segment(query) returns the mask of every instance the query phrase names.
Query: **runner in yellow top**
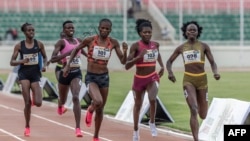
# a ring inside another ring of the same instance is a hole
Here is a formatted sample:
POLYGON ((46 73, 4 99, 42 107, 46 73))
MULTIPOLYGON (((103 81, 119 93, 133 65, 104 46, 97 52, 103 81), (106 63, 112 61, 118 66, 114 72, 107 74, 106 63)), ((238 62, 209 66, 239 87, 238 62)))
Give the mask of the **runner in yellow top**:
POLYGON ((212 71, 216 80, 220 80, 220 76, 217 71, 217 66, 215 62, 209 46, 205 43, 198 40, 202 32, 202 28, 195 20, 190 22, 184 23, 182 28, 184 38, 188 40, 187 41, 175 49, 175 50, 168 60, 166 65, 168 72, 168 79, 175 83, 176 79, 172 71, 172 63, 181 53, 183 58, 185 71, 184 73, 183 84, 184 94, 188 105, 190 110, 190 122, 191 130, 193 135, 194 141, 198 141, 199 124, 197 115, 199 115, 201 119, 205 119, 207 114, 208 108, 208 95, 207 76, 205 72, 205 56, 206 56, 211 65, 212 71))

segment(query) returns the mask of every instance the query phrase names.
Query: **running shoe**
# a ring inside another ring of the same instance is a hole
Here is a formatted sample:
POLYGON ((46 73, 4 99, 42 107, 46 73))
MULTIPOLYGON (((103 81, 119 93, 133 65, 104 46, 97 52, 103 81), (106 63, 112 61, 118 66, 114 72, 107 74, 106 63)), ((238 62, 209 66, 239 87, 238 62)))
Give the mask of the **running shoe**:
POLYGON ((155 124, 156 123, 151 123, 149 120, 150 131, 151 129, 151 134, 153 137, 157 136, 157 130, 155 124))
POLYGON ((140 139, 139 135, 139 131, 137 130, 138 131, 134 131, 133 134, 133 141, 139 141, 139 137, 140 139))
POLYGON ((93 141, 100 141, 99 138, 93 138, 93 141))
POLYGON ((85 118, 85 122, 88 128, 89 126, 90 128, 92 121, 92 115, 94 114, 90 112, 88 107, 87 112, 85 118))
POLYGON ((75 133, 77 138, 78 137, 82 137, 83 136, 80 128, 76 128, 75 133))
POLYGON ((67 111, 67 109, 63 106, 59 107, 58 107, 57 111, 59 115, 61 115, 67 111))
POLYGON ((30 135, 30 128, 28 127, 26 127, 24 132, 24 136, 29 137, 30 135))

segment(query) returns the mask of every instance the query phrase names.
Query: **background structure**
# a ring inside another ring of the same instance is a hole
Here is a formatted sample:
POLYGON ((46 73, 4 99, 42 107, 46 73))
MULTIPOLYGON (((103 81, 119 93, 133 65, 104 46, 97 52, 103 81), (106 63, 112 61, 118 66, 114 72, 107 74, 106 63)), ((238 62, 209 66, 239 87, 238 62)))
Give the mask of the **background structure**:
MULTIPOLYGON (((1 39, 0 48, 1 56, 4 56, 0 63, 3 69, 10 69, 9 60, 14 44, 25 38, 23 34, 20 30, 20 26, 26 22, 32 23, 35 27, 36 31, 36 38, 44 42, 48 52, 49 58, 54 44, 59 38, 59 34, 62 29, 62 22, 66 20, 71 20, 75 23, 76 29, 76 37, 84 38, 91 35, 96 34, 98 23, 101 18, 109 18, 113 23, 111 36, 118 39, 120 42, 125 41, 129 44, 139 39, 135 29, 135 21, 139 18, 145 18, 151 20, 153 25, 153 35, 152 39, 160 43, 164 61, 168 58, 173 49, 184 41, 180 28, 184 22, 194 20, 199 22, 203 28, 203 32, 200 38, 204 42, 208 43, 214 52, 216 60, 218 60, 218 65, 226 69, 235 68, 244 70, 250 68, 249 58, 250 24, 250 0, 163 0, 139 0, 140 4, 135 0, 52 0, 0 0, 0 35, 1 39), (18 39, 8 41, 6 35, 7 29, 17 29, 18 39), (169 34, 167 39, 162 38, 161 32, 166 26, 169 34), (128 9, 132 10, 133 17, 128 17, 128 9)), ((115 70, 121 67, 119 65, 112 65, 111 68, 115 70)), ((181 63, 176 63, 178 67, 182 67, 181 63)))

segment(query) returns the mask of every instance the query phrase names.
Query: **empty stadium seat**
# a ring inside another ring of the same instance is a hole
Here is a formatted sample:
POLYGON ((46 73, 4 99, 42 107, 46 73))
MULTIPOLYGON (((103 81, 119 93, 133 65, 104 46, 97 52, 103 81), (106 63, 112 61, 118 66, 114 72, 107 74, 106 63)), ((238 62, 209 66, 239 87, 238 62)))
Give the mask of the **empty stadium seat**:
MULTIPOLYGON (((1 13, 0 16, 1 21, 0 22, 0 32, 4 34, 7 29, 11 27, 17 28, 20 33, 20 26, 26 22, 32 23, 35 27, 36 31, 36 38, 43 41, 54 41, 58 40, 60 31, 62 30, 62 23, 66 20, 71 20, 75 23, 76 31, 76 37, 84 37, 83 32, 94 32, 91 34, 95 34, 95 30, 97 30, 98 24, 100 19, 105 18, 109 18, 113 23, 111 35, 115 38, 121 41, 123 40, 123 19, 122 15, 116 14, 86 14, 72 13, 68 14, 64 13, 57 13, 49 12, 45 14, 38 12, 33 13, 25 12, 16 13, 14 12, 7 13, 1 13)), ((129 35, 129 39, 133 39, 138 37, 134 29, 135 23, 135 19, 129 19, 128 22, 128 31, 129 35), (133 25, 132 29, 129 27, 130 25, 133 25)), ((23 34, 19 34, 21 38, 25 38, 23 34)))
MULTIPOLYGON (((227 41, 236 41, 240 39, 240 30, 239 19, 239 15, 235 14, 227 14, 221 13, 219 14, 212 14, 208 15, 204 14, 191 14, 193 15, 185 14, 183 16, 183 22, 192 21, 192 20, 196 21, 203 27, 203 31, 202 35, 199 39, 205 40, 216 41, 214 40, 220 41, 218 40, 227 41)), ((179 16, 180 15, 171 13, 172 14, 166 14, 166 16, 165 16, 176 29, 179 29, 179 16)), ((246 20, 250 18, 250 14, 246 14, 244 19, 246 19, 244 24, 245 26, 245 38, 249 37, 250 32, 250 28, 246 28, 250 24, 250 20, 246 20)), ((177 31, 177 35, 179 34, 179 30, 175 30, 177 31)))

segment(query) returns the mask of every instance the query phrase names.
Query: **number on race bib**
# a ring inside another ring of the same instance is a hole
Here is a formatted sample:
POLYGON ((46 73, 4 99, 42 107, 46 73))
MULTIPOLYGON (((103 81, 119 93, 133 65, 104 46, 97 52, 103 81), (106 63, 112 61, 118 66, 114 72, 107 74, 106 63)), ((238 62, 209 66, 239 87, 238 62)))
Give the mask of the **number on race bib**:
POLYGON ((153 62, 157 60, 158 56, 158 50, 147 50, 147 52, 144 56, 143 62, 153 62))
POLYGON ((29 62, 23 64, 26 65, 34 65, 38 64, 38 53, 33 53, 35 54, 23 54, 23 58, 25 59, 28 58, 29 60, 29 62))
POLYGON ((109 59, 111 53, 110 49, 103 47, 98 46, 94 46, 93 53, 93 57, 94 59, 107 60, 109 59))
POLYGON ((191 50, 189 51, 185 51, 183 52, 183 56, 185 63, 200 62, 201 61, 200 57, 201 59, 200 55, 201 57, 200 52, 201 51, 191 50))
MULTIPOLYGON (((77 57, 73 58, 70 64, 70 67, 80 67, 81 63, 80 56, 75 56, 77 57)), ((68 63, 69 61, 70 56, 68 56, 66 57, 67 61, 68 63)))

